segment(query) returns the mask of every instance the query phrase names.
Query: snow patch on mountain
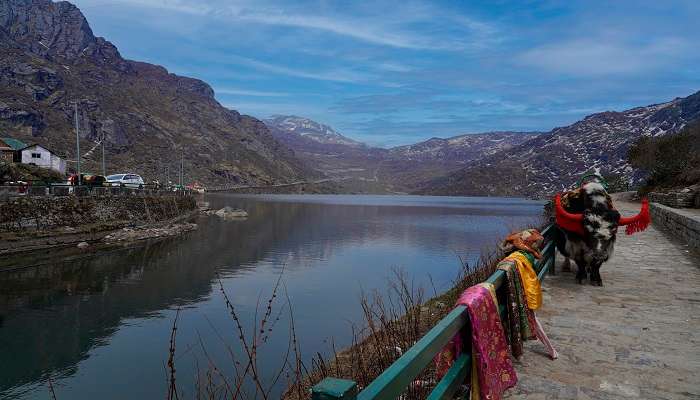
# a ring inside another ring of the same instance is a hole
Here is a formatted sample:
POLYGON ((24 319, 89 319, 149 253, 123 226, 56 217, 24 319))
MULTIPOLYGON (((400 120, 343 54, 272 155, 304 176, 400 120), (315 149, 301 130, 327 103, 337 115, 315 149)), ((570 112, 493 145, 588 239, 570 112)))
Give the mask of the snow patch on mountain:
POLYGON ((304 117, 281 115, 276 115, 264 120, 265 124, 280 131, 292 134, 297 134, 320 143, 325 144, 342 145, 356 147, 366 146, 362 143, 349 138, 339 133, 329 126, 304 117))
POLYGON ((401 146, 390 149, 390 154, 394 157, 400 157, 410 160, 418 161, 437 160, 465 163, 479 159, 513 147, 536 137, 540 132, 519 132, 500 131, 460 135, 444 139, 440 138, 432 138, 426 141, 410 145, 401 146))

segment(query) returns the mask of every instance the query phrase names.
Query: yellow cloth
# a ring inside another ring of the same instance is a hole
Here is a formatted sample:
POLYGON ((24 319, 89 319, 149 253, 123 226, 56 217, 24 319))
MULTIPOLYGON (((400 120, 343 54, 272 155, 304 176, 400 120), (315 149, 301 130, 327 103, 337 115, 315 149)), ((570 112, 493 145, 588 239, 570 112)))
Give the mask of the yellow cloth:
POLYGON ((532 310, 536 310, 540 308, 542 304, 542 292, 540 282, 529 258, 520 252, 515 252, 505 258, 512 260, 516 263, 526 297, 528 308, 532 310))

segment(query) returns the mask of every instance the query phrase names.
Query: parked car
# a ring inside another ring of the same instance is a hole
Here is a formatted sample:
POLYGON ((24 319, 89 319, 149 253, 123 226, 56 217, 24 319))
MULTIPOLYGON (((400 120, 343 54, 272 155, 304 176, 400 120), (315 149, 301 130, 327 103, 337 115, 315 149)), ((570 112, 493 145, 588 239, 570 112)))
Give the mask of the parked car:
POLYGON ((143 188, 145 183, 142 177, 136 174, 116 174, 107 176, 107 186, 121 186, 135 188, 143 188))

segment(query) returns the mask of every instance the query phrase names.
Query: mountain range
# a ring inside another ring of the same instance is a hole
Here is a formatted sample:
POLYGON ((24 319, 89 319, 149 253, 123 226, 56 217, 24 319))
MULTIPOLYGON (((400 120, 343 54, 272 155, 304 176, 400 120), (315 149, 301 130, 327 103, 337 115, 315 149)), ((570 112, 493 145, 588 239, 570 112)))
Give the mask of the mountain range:
POLYGON ((163 179, 167 170, 174 179, 182 162, 187 181, 198 180, 205 184, 270 184, 331 177, 338 181, 331 189, 351 193, 410 193, 452 195, 498 195, 539 197, 569 187, 586 171, 597 167, 634 184, 642 176, 627 163, 627 150, 639 137, 671 135, 700 117, 700 93, 649 106, 594 114, 570 125, 545 132, 486 132, 431 139, 419 143, 391 148, 372 147, 352 139, 325 125, 304 117, 276 115, 263 121, 224 107, 214 99, 214 91, 206 82, 170 73, 161 66, 124 59, 115 46, 105 39, 94 35, 82 12, 71 3, 46 0, 1 0, 0 13, 0 136, 10 136, 29 143, 39 143, 68 159, 70 169, 76 166, 74 119, 76 103, 83 171, 100 172, 99 151, 90 151, 105 142, 108 173, 134 171, 149 179, 163 179))
POLYGON ((298 116, 275 116, 264 120, 272 133, 279 141, 289 146, 305 163, 324 175, 343 179, 343 185, 349 192, 407 193, 417 190, 427 181, 457 170, 471 162, 500 151, 508 150, 514 146, 536 137, 539 132, 491 132, 475 134, 465 134, 448 138, 433 138, 415 144, 388 148, 372 147, 344 136, 328 126, 298 116))
MULTIPOLYGON (((415 144, 385 149, 358 146, 354 141, 351 146, 325 145, 318 140, 311 146, 301 141, 292 142, 289 138, 294 132, 271 121, 266 122, 276 137, 290 146, 309 165, 313 165, 326 175, 346 175, 367 182, 373 182, 372 186, 353 189, 439 195, 484 195, 542 197, 570 187, 586 172, 599 168, 603 174, 635 186, 643 176, 626 161, 629 147, 643 136, 663 136, 677 133, 689 123, 700 119, 700 91, 685 97, 666 102, 622 111, 609 111, 593 114, 568 126, 556 128, 548 132, 492 132, 460 135, 449 138, 434 138, 415 144)), ((318 130, 316 136, 324 134, 318 130)))

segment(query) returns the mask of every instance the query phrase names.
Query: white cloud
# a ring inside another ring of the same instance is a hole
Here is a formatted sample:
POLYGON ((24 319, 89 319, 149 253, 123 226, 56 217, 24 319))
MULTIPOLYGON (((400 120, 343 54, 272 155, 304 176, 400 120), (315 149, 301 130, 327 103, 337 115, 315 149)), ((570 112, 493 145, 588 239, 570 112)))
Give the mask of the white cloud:
POLYGON ((666 38, 656 39, 645 44, 635 44, 601 38, 597 40, 591 39, 579 39, 540 46, 529 50, 519 55, 516 59, 521 64, 539 68, 556 73, 562 73, 581 76, 594 76, 638 73, 657 70, 667 65, 672 65, 676 59, 690 49, 685 40, 680 38, 666 38))
POLYGON ((196 15, 207 15, 216 10, 204 1, 176 0, 73 0, 82 7, 84 6, 97 5, 120 4, 128 4, 133 6, 151 8, 152 8, 196 15))
POLYGON ((346 20, 335 17, 304 15, 291 15, 282 13, 270 14, 264 14, 253 12, 243 12, 234 16, 238 20, 274 25, 279 25, 299 28, 320 30, 357 39, 374 44, 403 48, 422 49, 435 47, 431 40, 415 35, 386 29, 385 27, 367 24, 367 21, 357 20, 346 20))
POLYGON ((227 88, 215 88, 215 94, 232 95, 242 96, 261 97, 286 97, 291 94, 284 92, 271 92, 265 91, 249 90, 233 88, 227 88))
POLYGON ((323 71, 310 71, 283 66, 269 63, 245 57, 233 56, 229 56, 229 60, 240 65, 252 67, 260 71, 265 71, 273 73, 296 77, 325 81, 330 81, 346 83, 354 83, 366 81, 375 77, 369 75, 357 72, 352 70, 342 69, 323 71))
MULTIPOLYGON (((390 9, 391 16, 382 11, 370 16, 352 15, 347 12, 340 14, 327 13, 314 15, 306 11, 293 11, 287 6, 266 4, 258 1, 202 0, 91 0, 91 4, 127 4, 133 6, 150 8, 194 15, 225 19, 241 22, 315 30, 339 35, 377 45, 408 49, 459 50, 486 42, 486 37, 496 34, 494 27, 466 16, 455 15, 426 4, 413 4, 411 8, 405 4, 399 9, 390 9), (439 36, 420 34, 405 27, 416 22, 432 24, 440 28, 451 26, 462 29, 459 35, 449 34, 439 36)), ((80 3, 87 0, 73 0, 80 3)))
POLYGON ((404 64, 392 62, 382 62, 376 65, 377 68, 385 71, 402 73, 403 72, 409 72, 413 70, 413 68, 404 64))

